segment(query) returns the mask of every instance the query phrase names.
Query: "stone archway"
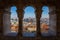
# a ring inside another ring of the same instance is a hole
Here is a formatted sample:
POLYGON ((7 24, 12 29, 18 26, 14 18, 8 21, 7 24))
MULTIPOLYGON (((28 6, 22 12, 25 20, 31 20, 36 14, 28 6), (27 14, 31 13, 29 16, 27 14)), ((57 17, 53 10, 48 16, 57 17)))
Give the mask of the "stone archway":
MULTIPOLYGON (((36 18, 37 18, 37 34, 39 37, 36 37, 36 38, 31 38, 32 39, 34 40, 35 39, 35 40, 38 40, 38 39, 40 40, 41 39, 41 36, 40 36, 40 28, 39 27, 40 26, 40 23, 39 22, 40 22, 41 12, 43 11, 41 10, 41 5, 49 5, 49 6, 53 6, 57 4, 55 0, 52 1, 50 0, 50 1, 49 0, 46 1, 46 0, 41 0, 41 1, 40 0, 30 0, 28 1, 28 0, 25 0, 23 1, 23 0, 18 0, 17 2, 16 0, 13 1, 12 0, 9 0, 8 1, 6 0, 4 1, 4 0, 2 0, 0 3, 1 4, 0 9, 3 9, 4 10, 3 8, 6 8, 7 6, 16 5, 18 9, 17 9, 18 17, 19 17, 19 23, 20 25, 19 25, 19 32, 17 37, 19 37, 19 40, 23 39, 23 37, 22 37, 22 19, 23 19, 23 16, 24 14, 23 13, 24 13, 24 10, 23 9, 25 5, 33 5, 36 8, 36 12, 35 13, 36 13, 36 18), (40 13, 40 14, 39 14, 40 13), (21 27, 20 26, 21 26, 21 27), (21 38, 20 38, 21 37, 21 38)), ((9 37, 4 38, 8 40, 9 39, 9 37)), ((50 39, 51 37, 48 38, 46 37, 45 39, 50 39)), ((57 10, 57 14, 59 12, 59 9, 57 10)), ((53 37, 52 40, 57 39, 53 37)), ((28 38, 28 40, 30 40, 30 38, 28 38)), ((25 39, 27 40, 27 38, 24 38, 25 39)), ((17 40, 18 38, 14 40, 17 40)), ((44 40, 43 37, 42 38, 44 40)), ((0 38, 3 39, 3 38, 0 38)), ((58 16, 59 17, 59 15, 58 16)), ((59 19, 59 18, 58 19, 59 19)), ((59 24, 59 23, 58 23, 59 24)), ((14 38, 13 38, 14 39, 14 38)))

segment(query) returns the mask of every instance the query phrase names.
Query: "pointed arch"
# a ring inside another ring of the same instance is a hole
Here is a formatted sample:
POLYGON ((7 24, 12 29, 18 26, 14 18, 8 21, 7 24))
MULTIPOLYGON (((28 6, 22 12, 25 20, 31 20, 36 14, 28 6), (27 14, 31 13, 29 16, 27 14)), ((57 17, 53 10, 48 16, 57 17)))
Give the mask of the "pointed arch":
POLYGON ((43 5, 42 10, 43 11, 41 17, 40 22, 41 34, 43 36, 48 36, 49 26, 49 7, 48 6, 44 6, 43 5))
POLYGON ((23 10, 25 11, 23 21, 23 36, 26 37, 35 37, 36 35, 35 36, 36 32, 36 20, 35 11, 34 7, 30 6, 28 6, 23 10))
POLYGON ((55 20, 56 20, 56 15, 55 15, 55 12, 53 8, 50 8, 48 6, 43 6, 42 9, 43 10, 42 15, 40 20, 41 21, 40 24, 41 25, 40 28, 41 28, 41 34, 42 36, 55 36, 56 35, 56 21, 55 20), (51 15, 51 14, 53 14, 51 15), (51 10, 50 10, 51 9, 51 10), (53 16, 52 16, 53 15, 53 16), (55 20, 54 20, 55 19, 55 20), (54 24, 55 23, 55 24, 54 24))
POLYGON ((17 10, 16 6, 12 6, 10 12, 11 10, 11 18, 10 16, 11 20, 11 32, 18 32, 18 18, 16 10, 17 10))

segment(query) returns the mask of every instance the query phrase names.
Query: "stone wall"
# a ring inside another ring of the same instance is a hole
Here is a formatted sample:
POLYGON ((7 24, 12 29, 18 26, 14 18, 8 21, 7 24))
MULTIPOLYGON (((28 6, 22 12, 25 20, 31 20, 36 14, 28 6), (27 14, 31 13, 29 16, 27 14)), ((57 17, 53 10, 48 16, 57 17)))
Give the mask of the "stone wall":
MULTIPOLYGON (((3 13, 4 11, 3 12, 2 11, 0 12, 0 40, 60 40, 60 8, 59 8, 60 6, 58 5, 59 3, 58 2, 56 4, 57 5, 56 14, 58 15, 56 17, 58 18, 56 20, 58 21, 56 23, 57 23, 57 26, 56 27, 57 27, 57 35, 56 36, 52 36, 52 37, 42 37, 41 35, 38 34, 39 36, 36 37, 35 38, 26 38, 26 37, 23 37, 21 36, 21 32, 23 32, 21 31, 22 29, 19 27, 19 34, 16 37, 9 37, 9 36, 5 36, 3 35, 3 13)), ((45 0, 44 1, 41 1, 41 4, 40 1, 37 1, 37 2, 36 1, 27 1, 27 2, 25 2, 21 0, 20 2, 19 1, 17 2, 17 1, 15 1, 13 2, 13 1, 9 1, 9 3, 7 1, 5 1, 1 3, 2 4, 0 8, 5 6, 6 7, 15 4, 15 5, 20 7, 21 6, 22 9, 23 6, 25 6, 25 5, 34 5, 34 6, 39 9, 39 7, 43 4, 43 5, 49 5, 49 6, 52 6, 55 5, 55 1, 53 2, 52 1, 45 1, 45 0), (2 6, 4 4, 4 6, 2 6), (21 5, 20 4, 21 3, 21 5), (52 3, 51 2, 52 2, 52 3), (5 5, 6 5, 6 6, 5 5)), ((41 16, 41 10, 39 11, 38 9, 36 13, 38 13, 38 14, 36 14, 37 16, 36 17, 37 18, 37 23, 39 23, 40 17, 41 16), (40 12, 40 14, 39 13, 40 12), (39 16, 38 16, 39 15, 39 16)), ((23 14, 21 14, 18 12, 19 13, 18 16, 19 16, 19 19, 20 20, 19 23, 21 24, 19 26, 22 26, 22 20, 21 21, 23 14), (20 16, 19 16, 20 15, 20 16)), ((19 9, 21 11, 21 13, 23 13, 20 8, 19 9)), ((37 24, 37 27, 38 25, 40 26, 40 24, 37 24)), ((38 30, 39 30, 39 27, 38 30)), ((39 33, 39 32, 38 33, 39 33)))

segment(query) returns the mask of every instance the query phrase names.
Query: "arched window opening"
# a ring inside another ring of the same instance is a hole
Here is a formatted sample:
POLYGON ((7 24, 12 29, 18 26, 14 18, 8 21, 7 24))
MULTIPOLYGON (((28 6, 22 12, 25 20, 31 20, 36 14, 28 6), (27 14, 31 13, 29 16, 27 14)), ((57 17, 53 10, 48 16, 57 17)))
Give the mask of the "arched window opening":
POLYGON ((18 32, 18 24, 19 26, 18 22, 18 18, 16 10, 17 10, 16 6, 12 6, 14 7, 11 7, 11 18, 10 16, 11 20, 10 18, 11 25, 10 28, 12 34, 13 32, 15 36, 18 32))
POLYGON ((14 6, 12 7, 11 8, 11 32, 18 32, 18 20, 17 11, 16 13, 17 8, 14 6))
POLYGON ((4 35, 9 36, 16 36, 18 32, 18 19, 16 11, 17 10, 16 6, 12 6, 11 9, 10 7, 8 12, 6 11, 7 12, 3 15, 3 19, 4 31, 4 35), (10 14, 10 12, 11 12, 11 13, 10 14))
POLYGON ((35 9, 33 7, 29 6, 25 8, 24 11, 25 11, 23 21, 23 37, 35 37, 36 35, 36 20, 35 13, 35 9))
MULTIPOLYGON (((43 6, 42 9, 43 10, 42 15, 40 21, 41 34, 43 36, 54 36, 52 35, 56 34, 56 30, 55 29, 57 28, 54 28, 54 26, 50 26, 54 24, 50 23, 51 22, 50 18, 53 18, 54 20, 54 18, 50 16, 49 11, 50 11, 48 6, 43 6)), ((56 22, 51 21, 54 23, 56 22)), ((55 27, 56 27, 56 26, 55 26, 55 27)))

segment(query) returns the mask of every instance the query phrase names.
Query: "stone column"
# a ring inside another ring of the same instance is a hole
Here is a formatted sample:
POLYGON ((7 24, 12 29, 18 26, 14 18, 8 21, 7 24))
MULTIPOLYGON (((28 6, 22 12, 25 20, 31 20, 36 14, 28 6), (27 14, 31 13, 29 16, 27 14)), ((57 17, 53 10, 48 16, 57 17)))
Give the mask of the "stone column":
POLYGON ((56 11, 55 7, 50 7, 49 10, 49 27, 51 28, 49 28, 52 33, 51 35, 56 35, 57 30, 55 29, 57 28, 56 25, 57 18, 55 17, 57 17, 56 14, 55 9, 56 11))
POLYGON ((35 13, 36 13, 36 17, 37 27, 37 36, 40 36, 41 35, 40 31, 41 33, 40 26, 40 20, 42 12, 42 11, 41 7, 38 8, 37 6, 35 13))
POLYGON ((19 38, 21 36, 22 38, 22 26, 23 16, 24 10, 22 9, 17 8, 18 17, 19 19, 19 23, 18 34, 19 38))
POLYGON ((1 9, 0 12, 0 35, 3 35, 3 9, 1 9))
POLYGON ((6 35, 11 32, 10 29, 11 24, 10 26, 11 23, 10 22, 10 18, 11 12, 10 14, 9 10, 5 9, 4 11, 3 18, 3 29, 4 35, 6 35))

